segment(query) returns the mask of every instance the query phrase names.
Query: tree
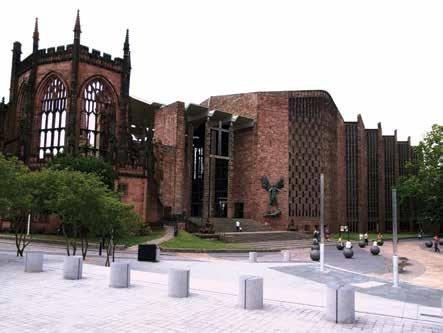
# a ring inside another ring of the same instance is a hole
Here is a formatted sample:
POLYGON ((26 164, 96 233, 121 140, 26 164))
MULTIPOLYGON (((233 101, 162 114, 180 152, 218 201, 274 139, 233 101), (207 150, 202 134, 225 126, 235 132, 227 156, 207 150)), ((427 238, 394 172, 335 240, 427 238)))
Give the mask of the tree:
POLYGON ((414 156, 411 162, 407 166, 407 175, 401 178, 397 189, 399 194, 400 204, 408 200, 412 200, 416 206, 417 218, 419 223, 426 223, 439 224, 441 232, 443 232, 443 133, 443 126, 437 124, 432 126, 432 130, 428 132, 422 141, 413 149, 414 156))
POLYGON ((0 153, 0 216, 10 221, 12 229, 15 235, 15 240, 17 251, 17 256, 23 256, 24 249, 28 246, 31 241, 32 237, 27 235, 27 216, 31 213, 32 205, 32 197, 29 184, 29 170, 25 167, 23 163, 16 158, 7 159, 0 153))
POLYGON ((63 154, 59 154, 47 164, 47 168, 55 170, 62 170, 79 171, 85 173, 91 173, 96 175, 107 185, 110 190, 114 190, 114 182, 117 178, 117 173, 114 169, 113 166, 102 159, 91 156, 74 156, 63 154))
POLYGON ((32 175, 30 183, 31 193, 33 199, 35 212, 46 215, 54 214, 59 217, 62 231, 66 241, 66 249, 68 255, 76 255, 79 240, 81 243, 82 256, 85 258, 88 250, 88 237, 92 234, 89 232, 95 228, 94 224, 98 220, 97 216, 100 211, 101 197, 105 195, 109 195, 111 192, 101 180, 98 176, 77 171, 48 169, 43 170, 30 173, 32 175))
POLYGON ((71 251, 75 256, 79 240, 81 243, 82 256, 85 258, 88 250, 88 237, 98 228, 94 225, 100 220, 99 215, 101 212, 102 196, 111 195, 111 192, 101 180, 98 176, 77 171, 59 170, 52 170, 48 169, 46 172, 59 182, 61 186, 57 185, 57 195, 50 203, 51 210, 58 215, 61 221, 62 230, 66 240, 67 254, 70 255, 71 251))
POLYGON ((102 202, 99 217, 99 222, 95 225, 98 227, 97 232, 105 239, 106 259, 105 266, 110 266, 110 256, 114 262, 115 256, 115 247, 122 238, 135 234, 140 229, 142 222, 140 217, 133 210, 133 205, 122 203, 115 195, 106 195, 101 198, 102 202))

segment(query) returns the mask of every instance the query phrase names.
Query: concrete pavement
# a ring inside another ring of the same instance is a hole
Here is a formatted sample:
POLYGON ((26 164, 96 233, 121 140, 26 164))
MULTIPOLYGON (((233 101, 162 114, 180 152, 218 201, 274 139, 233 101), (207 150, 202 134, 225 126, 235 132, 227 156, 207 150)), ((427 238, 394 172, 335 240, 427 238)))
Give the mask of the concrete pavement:
POLYGON ((62 256, 48 255, 45 261, 45 272, 32 274, 23 272, 23 259, 18 259, 9 252, 0 252, 0 332, 116 332, 152 331, 157 332, 297 332, 325 331, 330 332, 352 331, 389 332, 443 332, 443 321, 435 316, 440 314, 441 308, 409 303, 404 300, 398 300, 356 292, 357 323, 350 325, 337 325, 324 319, 325 286, 322 282, 281 271, 288 268, 311 267, 313 275, 318 274, 313 264, 271 262, 252 264, 242 261, 234 261, 217 258, 210 261, 184 260, 177 258, 157 263, 143 263, 130 260, 133 267, 133 287, 126 290, 116 290, 108 288, 109 268, 86 264, 84 268, 85 279, 78 281, 66 281, 61 278, 62 256), (264 276, 265 310, 245 311, 236 306, 238 277, 243 274, 264 276), (191 268, 191 297, 187 299, 171 299, 167 297, 167 272, 170 267, 191 268), (422 311, 432 316, 421 316, 422 311))

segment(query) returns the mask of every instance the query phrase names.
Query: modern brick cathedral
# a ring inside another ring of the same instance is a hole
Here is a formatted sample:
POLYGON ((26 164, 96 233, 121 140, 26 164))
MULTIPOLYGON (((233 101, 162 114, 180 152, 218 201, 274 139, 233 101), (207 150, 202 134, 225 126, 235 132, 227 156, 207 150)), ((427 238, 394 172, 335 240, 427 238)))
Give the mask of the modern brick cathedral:
MULTIPOLYGON (((344 121, 331 96, 325 91, 299 91, 259 92, 211 97, 199 104, 174 103, 169 105, 148 104, 129 96, 131 61, 128 32, 125 37, 122 58, 113 58, 109 55, 82 45, 80 19, 77 14, 72 45, 39 49, 39 35, 37 21, 33 37, 33 52, 22 60, 21 43, 13 43, 9 102, 0 104, 0 149, 6 154, 19 156, 31 169, 40 169, 47 160, 60 153, 93 155, 111 162, 120 173, 116 186, 122 191, 124 200, 134 202, 136 210, 148 224, 168 220, 183 221, 189 217, 211 223, 216 217, 226 218, 225 223, 232 223, 232 218, 250 219, 277 230, 311 231, 319 222, 319 181, 321 172, 325 175, 325 220, 331 231, 337 231, 340 225, 348 225, 352 231, 386 231, 391 229, 391 188, 405 171, 405 163, 412 158, 411 140, 398 141, 396 135, 383 135, 381 125, 374 129, 366 129, 360 115, 352 122, 344 121)), ((400 231, 415 229, 414 215, 410 206, 399 209, 400 231)))

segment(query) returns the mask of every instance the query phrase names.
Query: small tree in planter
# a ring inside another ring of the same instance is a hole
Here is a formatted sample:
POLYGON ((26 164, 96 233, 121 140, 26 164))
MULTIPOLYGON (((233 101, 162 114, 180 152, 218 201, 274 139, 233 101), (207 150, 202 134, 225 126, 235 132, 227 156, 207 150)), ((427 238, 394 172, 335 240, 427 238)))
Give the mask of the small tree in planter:
POLYGON ((32 209, 32 201, 30 175, 29 171, 22 162, 15 158, 7 159, 0 153, 0 215, 10 221, 12 229, 15 235, 15 242, 17 250, 17 256, 23 256, 24 249, 28 246, 33 236, 27 234, 27 218, 32 209))
POLYGON ((100 211, 101 197, 110 192, 98 176, 77 171, 46 169, 36 173, 36 181, 39 185, 35 191, 34 196, 41 212, 48 214, 55 214, 60 218, 61 228, 66 241, 66 247, 67 255, 76 255, 79 241, 81 242, 81 247, 82 255, 85 259, 88 249, 88 240, 97 218, 98 212, 100 211))
POLYGON ((101 234, 105 240, 106 258, 105 266, 109 266, 111 256, 113 262, 115 259, 115 248, 119 241, 125 237, 136 234, 140 228, 142 223, 141 219, 133 210, 133 205, 131 205, 120 202, 118 198, 112 194, 101 197, 102 202, 100 218, 96 224, 97 228, 97 232, 101 234))

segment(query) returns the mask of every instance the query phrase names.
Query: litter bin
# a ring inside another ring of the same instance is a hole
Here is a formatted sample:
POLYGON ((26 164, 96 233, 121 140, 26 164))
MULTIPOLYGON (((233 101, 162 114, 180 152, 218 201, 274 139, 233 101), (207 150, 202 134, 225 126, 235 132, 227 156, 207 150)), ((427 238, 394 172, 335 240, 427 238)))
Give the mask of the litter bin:
POLYGON ((157 245, 151 244, 139 244, 138 247, 138 261, 143 261, 156 262, 157 260, 157 245))

